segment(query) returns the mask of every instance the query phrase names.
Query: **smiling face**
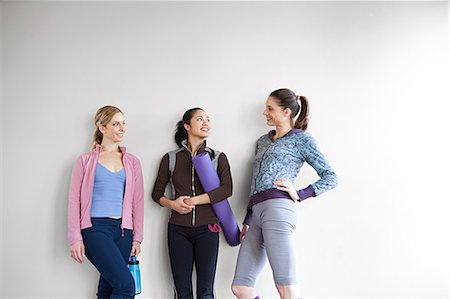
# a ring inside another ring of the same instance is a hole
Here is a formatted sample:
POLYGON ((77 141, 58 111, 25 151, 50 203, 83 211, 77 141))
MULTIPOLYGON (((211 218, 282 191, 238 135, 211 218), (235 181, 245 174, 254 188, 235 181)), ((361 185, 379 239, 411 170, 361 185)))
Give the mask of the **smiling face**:
POLYGON ((199 109, 194 112, 194 113, 191 119, 190 120, 190 124, 184 124, 184 126, 188 133, 188 138, 201 138, 203 139, 208 137, 211 129, 210 122, 210 120, 208 116, 205 111, 199 109))
POLYGON ((100 131, 103 135, 103 140, 107 140, 111 142, 117 143, 121 142, 124 136, 125 130, 126 132, 125 126, 125 122, 124 117, 122 113, 118 112, 112 118, 107 125, 100 125, 99 128, 100 131))
POLYGON ((284 108, 278 104, 278 101, 273 97, 269 96, 267 100, 266 101, 265 108, 262 114, 266 117, 266 121, 267 125, 272 126, 280 126, 291 123, 291 109, 287 108, 284 108))

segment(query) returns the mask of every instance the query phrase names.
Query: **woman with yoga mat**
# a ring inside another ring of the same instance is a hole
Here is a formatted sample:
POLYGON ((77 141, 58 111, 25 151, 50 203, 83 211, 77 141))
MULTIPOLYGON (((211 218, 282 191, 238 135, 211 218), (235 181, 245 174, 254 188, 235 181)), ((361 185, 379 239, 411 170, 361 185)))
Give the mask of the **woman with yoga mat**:
POLYGON ((266 118, 266 124, 276 128, 259 138, 256 145, 256 153, 253 168, 253 175, 249 203, 241 235, 241 245, 238 257, 232 288, 234 295, 239 299, 259 298, 254 288, 257 276, 268 259, 271 266, 276 287, 281 298, 299 298, 296 273, 296 252, 293 237, 293 233, 296 227, 297 209, 297 203, 310 197, 314 197, 337 186, 337 179, 335 173, 317 146, 315 141, 311 135, 307 133, 309 105, 306 97, 297 95, 289 89, 279 89, 272 92, 266 101, 263 114, 266 118), (313 167, 319 176, 319 180, 300 190, 295 189, 293 182, 304 162, 313 167))
POLYGON ((71 254, 75 261, 83 263, 85 255, 100 273, 100 279, 98 285, 97 298, 135 298, 135 284, 132 276, 127 266, 130 256, 138 256, 141 250, 140 245, 143 239, 144 195, 143 179, 140 160, 127 152, 124 147, 120 145, 125 133, 125 123, 124 116, 121 110, 114 106, 105 106, 97 110, 94 121, 96 127, 91 151, 80 156, 77 160, 73 168, 69 194, 68 213, 68 236, 71 254))
POLYGON ((211 205, 227 199, 232 194, 232 182, 230 168, 226 155, 222 153, 216 155, 215 151, 206 146, 206 141, 211 129, 209 117, 203 109, 195 108, 186 111, 177 125, 175 140, 179 149, 165 154, 162 159, 152 193, 153 200, 172 211, 168 226, 168 244, 170 261, 176 293, 175 298, 193 298, 192 283, 192 271, 195 262, 197 277, 197 298, 214 298, 214 281, 218 254, 220 225, 211 205), (220 180, 220 186, 205 193, 192 161, 195 156, 205 152, 209 153, 212 161, 217 160, 217 173, 220 180), (171 192, 165 191, 167 186, 171 187, 171 192))

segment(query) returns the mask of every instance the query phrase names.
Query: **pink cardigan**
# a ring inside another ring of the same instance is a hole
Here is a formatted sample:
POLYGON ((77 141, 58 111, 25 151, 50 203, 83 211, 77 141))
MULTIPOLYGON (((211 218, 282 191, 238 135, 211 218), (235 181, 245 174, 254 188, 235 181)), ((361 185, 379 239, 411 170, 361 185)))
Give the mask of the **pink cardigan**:
MULTIPOLYGON (((98 161, 101 146, 97 145, 91 152, 81 155, 77 160, 73 168, 69 193, 68 214, 68 240, 70 245, 83 240, 81 230, 85 228, 92 227, 90 216, 90 211, 92 203, 92 197, 96 165, 98 161)), ((126 177, 126 182, 124 194, 122 216, 122 229, 128 229, 133 230, 133 241, 142 242, 143 238, 144 194, 143 179, 141 166, 138 158, 130 154, 126 153, 125 147, 119 147, 123 155, 122 159, 124 166, 126 177)))

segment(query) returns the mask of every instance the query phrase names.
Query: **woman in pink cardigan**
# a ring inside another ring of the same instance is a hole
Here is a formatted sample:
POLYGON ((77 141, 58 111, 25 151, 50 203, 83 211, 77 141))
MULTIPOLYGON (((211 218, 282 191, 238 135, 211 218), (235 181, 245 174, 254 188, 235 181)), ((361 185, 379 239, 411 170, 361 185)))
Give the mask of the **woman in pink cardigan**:
POLYGON ((95 118, 96 130, 94 134, 94 143, 91 151, 80 156, 77 160, 73 168, 69 194, 68 215, 68 233, 71 255, 77 262, 83 263, 85 255, 100 272, 100 279, 98 287, 97 298, 135 298, 134 282, 127 265, 130 255, 138 256, 143 236, 143 180, 140 162, 136 157, 126 152, 125 148, 119 145, 125 134, 125 122, 123 114, 119 108, 112 106, 104 106, 97 111, 95 118))

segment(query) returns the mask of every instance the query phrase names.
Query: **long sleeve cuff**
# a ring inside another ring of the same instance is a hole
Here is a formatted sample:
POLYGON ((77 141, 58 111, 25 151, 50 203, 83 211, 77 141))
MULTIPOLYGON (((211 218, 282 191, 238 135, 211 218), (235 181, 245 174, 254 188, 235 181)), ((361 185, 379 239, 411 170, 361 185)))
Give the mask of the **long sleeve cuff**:
POLYGON ((253 212, 251 210, 247 210, 247 213, 243 222, 243 224, 251 225, 252 221, 253 212))
POLYGON ((315 197, 316 195, 314 190, 311 184, 306 188, 302 189, 296 192, 299 196, 299 202, 300 202, 306 199, 311 197, 315 197))

